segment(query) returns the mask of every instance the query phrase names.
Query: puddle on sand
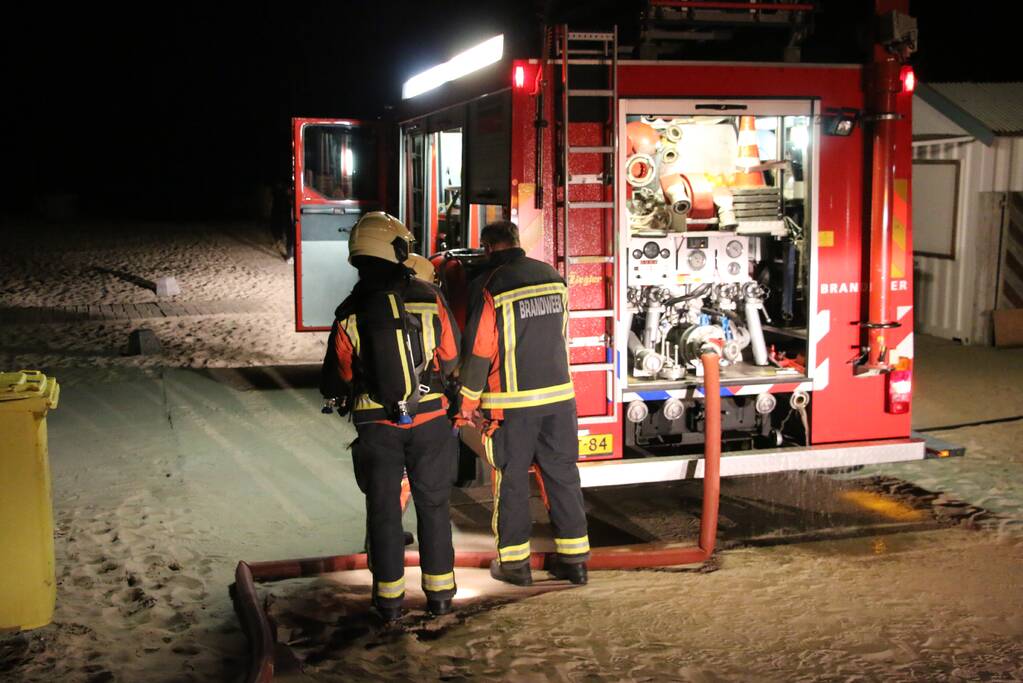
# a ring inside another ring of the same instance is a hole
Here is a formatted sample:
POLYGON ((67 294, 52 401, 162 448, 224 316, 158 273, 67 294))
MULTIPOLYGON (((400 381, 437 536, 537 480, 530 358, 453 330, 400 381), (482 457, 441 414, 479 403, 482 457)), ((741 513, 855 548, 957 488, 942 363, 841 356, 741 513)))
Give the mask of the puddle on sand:
POLYGON ((831 557, 838 558, 844 557, 857 558, 900 555, 909 552, 938 550, 949 542, 950 534, 954 536, 961 532, 956 529, 939 529, 923 531, 906 531, 894 525, 887 533, 882 529, 877 529, 875 534, 865 529, 862 536, 804 542, 790 545, 779 545, 762 549, 775 555, 831 557))

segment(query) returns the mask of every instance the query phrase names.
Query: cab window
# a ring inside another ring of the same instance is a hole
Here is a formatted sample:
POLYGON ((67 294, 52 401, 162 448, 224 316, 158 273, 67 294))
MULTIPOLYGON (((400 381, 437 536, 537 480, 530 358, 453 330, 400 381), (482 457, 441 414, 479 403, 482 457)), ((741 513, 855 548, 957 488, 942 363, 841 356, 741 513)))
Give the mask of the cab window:
POLYGON ((306 189, 313 190, 329 200, 378 200, 378 144, 376 130, 351 126, 324 126, 312 125, 305 128, 303 137, 304 157, 304 173, 303 182, 306 189))

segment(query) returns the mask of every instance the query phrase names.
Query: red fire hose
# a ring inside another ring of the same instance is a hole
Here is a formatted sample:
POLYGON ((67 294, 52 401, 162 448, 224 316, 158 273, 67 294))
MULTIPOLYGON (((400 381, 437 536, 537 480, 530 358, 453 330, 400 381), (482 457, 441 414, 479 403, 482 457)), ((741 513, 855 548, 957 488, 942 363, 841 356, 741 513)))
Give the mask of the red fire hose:
MULTIPOLYGON (((705 427, 703 497, 699 542, 697 546, 683 546, 661 543, 642 544, 593 548, 588 565, 590 569, 637 569, 702 563, 712 555, 715 545, 718 519, 720 488, 721 420, 719 373, 719 357, 716 351, 708 350, 700 356, 704 371, 705 427)), ((251 648, 247 683, 267 683, 273 679, 275 635, 255 588, 255 583, 313 576, 340 571, 367 568, 367 555, 359 554, 249 563, 238 562, 231 592, 235 607, 251 648)), ((486 568, 497 555, 496 551, 456 551, 454 565, 465 568, 486 568)), ((551 552, 533 552, 530 557, 530 566, 535 569, 544 569, 555 554, 551 552)), ((419 552, 408 550, 405 555, 405 566, 419 566, 419 552)))

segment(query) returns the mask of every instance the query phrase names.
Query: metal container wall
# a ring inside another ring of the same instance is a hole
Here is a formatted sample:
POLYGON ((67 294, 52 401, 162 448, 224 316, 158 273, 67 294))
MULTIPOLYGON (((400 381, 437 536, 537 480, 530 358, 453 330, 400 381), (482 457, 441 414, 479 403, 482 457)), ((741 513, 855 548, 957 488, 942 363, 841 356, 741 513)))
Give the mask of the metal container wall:
POLYGON ((953 258, 914 254, 915 286, 916 290, 915 319, 917 332, 961 341, 965 344, 991 344, 991 310, 995 307, 1000 235, 1002 228, 1002 192, 1023 190, 1023 139, 1000 137, 989 147, 978 141, 915 141, 913 152, 913 160, 956 160, 960 163, 954 253, 953 258))

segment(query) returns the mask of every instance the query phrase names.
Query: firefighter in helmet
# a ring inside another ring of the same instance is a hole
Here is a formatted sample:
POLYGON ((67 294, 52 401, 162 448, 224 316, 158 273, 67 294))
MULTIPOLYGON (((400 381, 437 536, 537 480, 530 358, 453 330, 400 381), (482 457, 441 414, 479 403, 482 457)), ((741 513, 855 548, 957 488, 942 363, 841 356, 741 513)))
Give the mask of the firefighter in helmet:
POLYGON ((436 280, 436 270, 432 262, 425 257, 418 254, 412 253, 404 262, 405 266, 412 270, 416 277, 428 283, 435 284, 436 280))
POLYGON ((489 566, 493 578, 519 585, 532 584, 530 565, 529 466, 538 464, 548 497, 556 547, 555 561, 548 568, 554 576, 578 584, 587 583, 587 562, 590 552, 586 519, 577 465, 578 449, 576 404, 570 375, 566 337, 568 317, 566 284, 557 271, 543 262, 528 258, 519 246, 517 227, 508 220, 489 224, 481 231, 481 242, 489 257, 489 266, 470 286, 468 315, 462 346, 460 405, 457 422, 481 424, 485 454, 497 480, 494 522, 499 557, 489 566))
POLYGON ((349 261, 360 273, 352 293, 337 307, 323 367, 321 394, 335 400, 341 414, 350 413, 359 436, 351 446, 357 482, 366 496, 369 564, 373 575, 373 605, 387 622, 400 617, 404 592, 404 538, 400 492, 403 473, 407 472, 417 513, 423 588, 429 611, 434 615, 448 613, 456 590, 448 499, 456 471, 456 444, 446 412, 445 384, 458 363, 459 330, 439 289, 415 277, 405 264, 412 236, 399 220, 381 211, 364 214, 351 232, 349 261))

